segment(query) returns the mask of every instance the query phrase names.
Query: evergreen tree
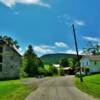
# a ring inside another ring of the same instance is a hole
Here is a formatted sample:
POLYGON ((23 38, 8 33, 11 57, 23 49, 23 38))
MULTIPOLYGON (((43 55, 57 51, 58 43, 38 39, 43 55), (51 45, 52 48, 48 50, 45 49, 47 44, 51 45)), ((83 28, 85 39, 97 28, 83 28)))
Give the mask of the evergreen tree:
POLYGON ((37 75, 37 71, 38 69, 35 63, 37 57, 33 50, 32 46, 30 45, 29 44, 28 49, 25 53, 24 56, 24 60, 25 64, 24 62, 25 66, 24 64, 25 68, 24 71, 26 72, 29 77, 31 77, 37 75))
POLYGON ((44 66, 42 62, 37 56, 34 51, 32 45, 29 45, 28 48, 29 49, 25 52, 24 57, 24 68, 25 66, 24 70, 27 74, 29 77, 37 76, 39 73, 38 71, 39 67, 43 67, 44 66))

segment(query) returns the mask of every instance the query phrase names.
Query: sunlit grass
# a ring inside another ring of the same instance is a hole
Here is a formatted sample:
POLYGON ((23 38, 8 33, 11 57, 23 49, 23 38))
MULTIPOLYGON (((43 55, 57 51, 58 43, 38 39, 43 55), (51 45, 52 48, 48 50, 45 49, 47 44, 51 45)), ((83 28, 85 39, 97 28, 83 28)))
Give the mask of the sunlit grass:
POLYGON ((26 85, 22 84, 21 80, 10 80, 8 81, 0 81, 0 100, 24 100, 25 98, 29 93, 37 88, 37 86, 33 84, 29 85, 26 85))
POLYGON ((94 96, 95 97, 99 98, 100 100, 100 74, 96 74, 98 75, 93 75, 84 77, 84 81, 82 84, 78 78, 76 80, 76 86, 84 92, 85 92, 89 94, 94 96))

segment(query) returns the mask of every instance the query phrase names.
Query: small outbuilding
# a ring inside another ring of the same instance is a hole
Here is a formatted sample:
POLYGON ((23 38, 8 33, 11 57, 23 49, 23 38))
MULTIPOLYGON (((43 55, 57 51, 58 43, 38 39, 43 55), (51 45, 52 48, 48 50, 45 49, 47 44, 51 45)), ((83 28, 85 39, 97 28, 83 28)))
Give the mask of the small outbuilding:
POLYGON ((21 77, 20 76, 20 70, 21 60, 21 56, 14 47, 8 45, 5 41, 1 40, 0 41, 0 80, 3 79, 13 79, 21 77))

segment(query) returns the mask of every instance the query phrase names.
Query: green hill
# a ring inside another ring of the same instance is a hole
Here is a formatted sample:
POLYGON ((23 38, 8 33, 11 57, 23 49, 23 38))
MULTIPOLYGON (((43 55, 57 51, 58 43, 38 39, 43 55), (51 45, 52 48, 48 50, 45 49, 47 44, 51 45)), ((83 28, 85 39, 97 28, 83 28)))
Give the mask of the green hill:
POLYGON ((69 59, 70 58, 74 58, 78 57, 74 54, 70 54, 62 53, 57 53, 55 54, 48 54, 44 55, 41 57, 39 58, 46 64, 60 64, 58 63, 62 60, 60 59, 67 58, 69 59))

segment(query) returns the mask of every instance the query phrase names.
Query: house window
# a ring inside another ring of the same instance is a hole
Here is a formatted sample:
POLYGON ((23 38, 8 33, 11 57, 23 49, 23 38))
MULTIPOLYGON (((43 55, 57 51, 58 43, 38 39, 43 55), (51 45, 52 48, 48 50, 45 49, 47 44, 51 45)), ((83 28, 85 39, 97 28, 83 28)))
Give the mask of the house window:
POLYGON ((0 72, 2 72, 2 64, 0 64, 0 72))
POLYGON ((3 47, 1 45, 0 47, 0 53, 4 52, 3 51, 3 47))
POLYGON ((2 63, 3 57, 2 59, 2 55, 0 55, 0 63, 2 63))

